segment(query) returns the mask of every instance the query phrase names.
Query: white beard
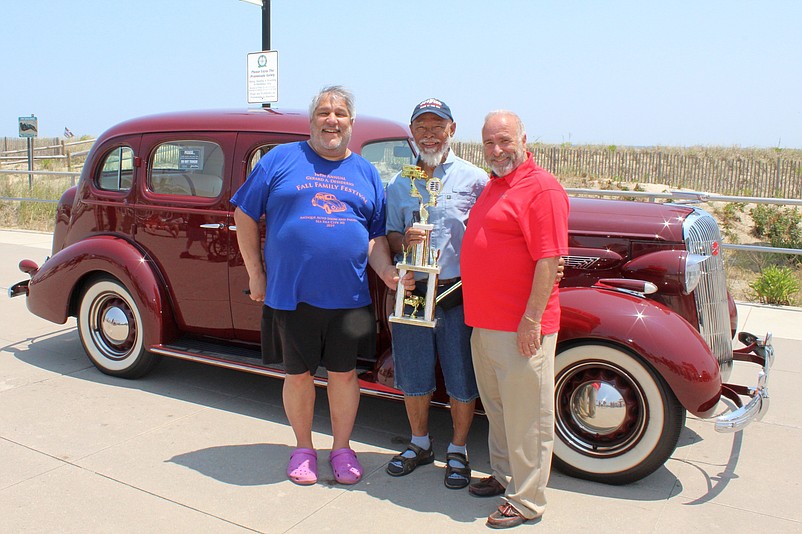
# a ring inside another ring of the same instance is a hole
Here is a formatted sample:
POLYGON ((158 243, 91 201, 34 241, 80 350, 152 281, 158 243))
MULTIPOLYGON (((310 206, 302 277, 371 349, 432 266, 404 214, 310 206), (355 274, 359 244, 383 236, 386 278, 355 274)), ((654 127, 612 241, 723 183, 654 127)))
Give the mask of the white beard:
POLYGON ((442 163, 450 147, 450 135, 442 144, 441 149, 436 152, 425 152, 422 148, 419 154, 419 158, 426 166, 434 168, 442 163))
POLYGON ((505 176, 511 172, 514 168, 512 161, 508 161, 505 165, 490 165, 492 171, 496 176, 500 177, 505 176))
POLYGON ((510 173, 523 163, 526 159, 526 153, 525 148, 521 150, 517 150, 510 158, 505 160, 504 163, 495 163, 487 162, 494 174, 500 177, 505 176, 510 173))

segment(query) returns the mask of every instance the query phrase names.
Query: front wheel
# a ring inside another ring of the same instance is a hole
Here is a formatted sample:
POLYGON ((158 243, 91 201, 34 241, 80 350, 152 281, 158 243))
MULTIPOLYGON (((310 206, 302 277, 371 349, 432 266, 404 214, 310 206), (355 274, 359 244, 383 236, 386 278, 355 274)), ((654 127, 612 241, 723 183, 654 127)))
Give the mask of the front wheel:
POLYGON ((555 361, 555 432, 554 461, 555 467, 571 476, 611 484, 627 484, 647 476, 663 465, 675 449, 685 418, 685 411, 662 377, 634 355, 614 347, 600 344, 585 344, 566 349, 558 354, 555 361))
POLYGON ((130 292, 116 280, 108 278, 100 278, 90 283, 81 297, 78 314, 78 330, 81 341, 87 354, 94 365, 103 373, 114 376, 128 378, 138 378, 149 372, 159 361, 159 357, 144 350, 141 313, 130 292))

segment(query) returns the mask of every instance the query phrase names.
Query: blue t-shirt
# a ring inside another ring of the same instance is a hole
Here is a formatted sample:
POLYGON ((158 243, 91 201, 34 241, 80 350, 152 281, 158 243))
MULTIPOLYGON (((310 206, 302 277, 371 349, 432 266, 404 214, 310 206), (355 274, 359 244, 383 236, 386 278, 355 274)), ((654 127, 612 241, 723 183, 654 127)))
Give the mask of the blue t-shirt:
POLYGON ((230 201, 256 222, 265 215, 266 233, 264 252, 267 279, 265 304, 275 309, 294 310, 300 302, 327 309, 348 309, 366 306, 371 303, 367 275, 368 244, 371 239, 385 235, 385 198, 379 172, 366 160, 355 153, 340 161, 327 160, 317 155, 305 141, 279 145, 262 157, 245 182, 230 201))

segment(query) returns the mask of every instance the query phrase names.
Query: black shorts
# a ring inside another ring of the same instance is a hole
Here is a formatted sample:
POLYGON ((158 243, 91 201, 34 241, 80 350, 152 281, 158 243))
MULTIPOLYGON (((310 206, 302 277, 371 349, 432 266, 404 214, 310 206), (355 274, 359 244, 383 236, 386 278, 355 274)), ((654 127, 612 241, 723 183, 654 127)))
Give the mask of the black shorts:
POLYGON ((313 376, 320 365, 333 372, 347 372, 355 369, 357 357, 372 359, 375 353, 376 329, 375 315, 372 306, 352 309, 322 309, 300 302, 295 310, 277 310, 264 305, 261 326, 262 356, 265 364, 283 362, 287 374, 302 374, 309 371, 313 376))

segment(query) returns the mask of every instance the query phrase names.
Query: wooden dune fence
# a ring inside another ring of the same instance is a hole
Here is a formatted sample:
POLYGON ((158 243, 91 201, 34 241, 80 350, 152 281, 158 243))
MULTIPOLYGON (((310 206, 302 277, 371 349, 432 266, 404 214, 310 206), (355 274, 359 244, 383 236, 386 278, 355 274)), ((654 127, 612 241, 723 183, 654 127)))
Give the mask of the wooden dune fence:
MULTIPOLYGON (((554 145, 529 145, 538 164, 561 178, 584 178, 591 180, 648 184, 664 184, 672 188, 683 188, 724 195, 788 198, 802 198, 802 151, 790 150, 689 147, 685 148, 661 147, 651 148, 554 145)), ((485 166, 480 143, 453 142, 453 147, 457 155, 480 166, 485 166)))

